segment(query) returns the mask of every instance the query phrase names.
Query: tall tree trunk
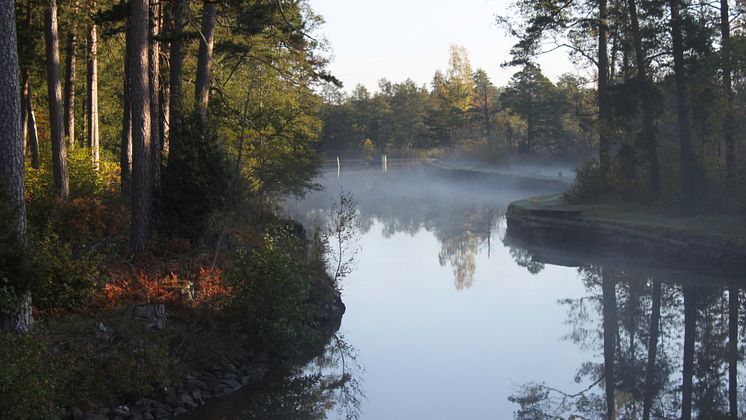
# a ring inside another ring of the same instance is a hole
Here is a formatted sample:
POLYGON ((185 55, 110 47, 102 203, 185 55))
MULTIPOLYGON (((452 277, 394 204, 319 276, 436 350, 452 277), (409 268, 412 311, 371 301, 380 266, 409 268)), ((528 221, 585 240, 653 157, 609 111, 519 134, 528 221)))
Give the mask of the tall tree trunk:
POLYGON ((210 88, 212 57, 214 41, 214 31, 216 11, 216 4, 210 0, 203 3, 203 11, 201 33, 195 84, 195 106, 197 113, 203 122, 207 120, 210 88))
POLYGON ((599 116, 599 162, 601 170, 604 176, 608 176, 611 167, 611 163, 609 129, 609 111, 607 101, 608 75, 608 56, 607 47, 608 39, 607 0, 599 0, 598 44, 598 86, 597 88, 599 116))
POLYGON ((31 164, 32 168, 37 170, 40 169, 40 150, 35 116, 32 104, 33 100, 32 89, 29 88, 27 100, 27 110, 26 112, 28 116, 27 124, 28 140, 28 145, 31 157, 31 164))
POLYGON ((738 332, 739 298, 739 289, 732 285, 729 289, 729 316, 728 335, 729 333, 728 346, 729 394, 729 417, 734 420, 738 419, 738 383, 737 379, 738 359, 738 332))
POLYGON ((66 146, 64 139, 64 134, 62 108, 62 91, 60 77, 60 62, 58 32, 57 11, 56 0, 49 0, 49 7, 45 14, 46 21, 45 36, 47 77, 50 129, 52 148, 53 177, 56 191, 61 199, 67 200, 69 193, 66 146))
POLYGON ((169 83, 170 87, 169 96, 169 144, 168 156, 170 161, 172 155, 171 149, 174 144, 178 143, 181 133, 182 82, 181 80, 183 68, 183 44, 184 16, 186 5, 186 0, 175 0, 171 5, 172 38, 170 48, 169 83))
POLYGON ((132 46, 130 41, 131 37, 130 31, 131 31, 130 17, 126 24, 126 36, 127 40, 125 48, 123 83, 123 109, 122 128, 120 146, 120 168, 121 190, 123 195, 129 194, 132 175, 132 162, 133 158, 132 151, 132 126, 131 87, 131 66, 132 46))
POLYGON ((692 214, 695 194, 694 189, 694 165, 692 145, 692 138, 688 97, 688 82, 685 68, 683 39, 681 29, 680 0, 669 0, 671 12, 671 28, 672 34, 677 107, 680 143, 681 165, 681 177, 682 211, 686 214, 692 214))
POLYGON ((67 35, 66 44, 66 52, 67 56, 66 65, 66 73, 64 91, 64 131, 69 140, 69 145, 72 150, 75 146, 75 93, 76 71, 76 59, 75 52, 76 48, 77 28, 78 1, 75 1, 73 7, 73 21, 67 35))
POLYGON ((149 0, 131 0, 130 7, 129 30, 127 43, 131 44, 130 55, 130 86, 132 119, 133 168, 131 237, 132 249, 135 255, 142 253, 145 249, 150 236, 152 205, 152 165, 150 84, 149 79, 148 18, 149 0))
MULTIPOLYGON (((22 85, 21 98, 21 117, 23 140, 23 149, 25 154, 28 144, 28 130, 30 114, 29 115, 30 91, 30 72, 27 64, 21 66, 21 81, 22 85)), ((30 0, 26 4, 24 21, 23 26, 25 30, 30 30, 32 23, 32 4, 30 0)), ((24 46, 19 46, 19 54, 22 50, 24 46)))
POLYGON ((160 5, 150 2, 149 25, 149 71, 151 122, 151 142, 152 174, 154 190, 155 204, 157 204, 157 198, 161 189, 160 171, 161 159, 161 144, 160 137, 162 129, 162 121, 160 109, 160 47, 156 39, 160 31, 160 5))
MULTIPOLYGON (((96 169, 99 169, 100 154, 99 137, 98 76, 97 47, 97 25, 93 23, 90 27, 88 37, 89 51, 87 67, 87 83, 88 99, 87 114, 88 128, 87 145, 90 149, 93 163, 96 169)), ((94 11, 96 6, 94 1, 93 5, 94 11)))
POLYGON ((734 118, 733 114, 734 104, 734 93, 732 87, 732 49, 730 45, 730 21, 728 0, 721 0, 720 16, 721 22, 721 41, 722 61, 723 83, 724 95, 727 101, 727 106, 723 122, 723 140, 725 145, 726 165, 726 183, 728 191, 731 195, 735 192, 736 178, 736 153, 734 129, 734 118))
POLYGON ((658 281, 653 281, 651 317, 650 320, 648 350, 643 408, 643 420, 649 420, 652 407, 652 403, 655 392, 654 388, 655 376, 655 370, 657 355, 657 349, 659 333, 661 302, 661 283, 658 281))
POLYGON ((21 118, 22 140, 24 154, 27 148, 28 130, 29 110, 29 101, 30 89, 29 72, 28 68, 21 68, 21 118))
POLYGON ((648 79, 647 72, 646 57, 642 45, 642 38, 640 30, 636 4, 636 0, 628 0, 628 5, 632 29, 636 60, 638 84, 640 91, 642 105, 643 129, 644 140, 647 151, 647 157, 650 174, 649 176, 651 199, 656 202, 660 196, 660 174, 656 135, 654 121, 654 110, 651 92, 652 86, 648 79))
POLYGON ((691 420, 692 395, 693 387, 694 351, 694 346, 696 330, 696 318, 697 312, 695 291, 691 285, 684 284, 683 288, 684 304, 684 340, 683 355, 682 378, 682 408, 681 419, 686 420, 691 420))
MULTIPOLYGON (((18 57, 15 12, 15 2, 3 1, 0 5, 0 60, 3 64, 0 68, 0 198, 8 207, 10 212, 6 229, 12 229, 18 246, 26 246, 26 213, 24 195, 23 142, 21 123, 21 109, 19 85, 19 62, 18 57)), ((0 312, 0 331, 27 332, 31 327, 31 299, 29 293, 22 295, 19 305, 13 310, 0 312)))
POLYGON ((603 327, 604 355, 604 376, 607 414, 606 418, 610 420, 616 419, 615 400, 615 374, 614 370, 617 333, 617 316, 615 282, 608 274, 603 273, 602 286, 603 327))

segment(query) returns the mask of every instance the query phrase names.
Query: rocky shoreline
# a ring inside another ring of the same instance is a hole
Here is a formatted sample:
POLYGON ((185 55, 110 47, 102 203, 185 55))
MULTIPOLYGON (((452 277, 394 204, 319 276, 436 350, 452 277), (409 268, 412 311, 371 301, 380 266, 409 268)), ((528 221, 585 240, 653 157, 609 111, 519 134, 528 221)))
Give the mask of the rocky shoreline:
MULTIPOLYGON (((208 369, 187 374, 183 383, 172 388, 165 389, 156 395, 130 402, 125 402, 114 407, 102 407, 94 410, 86 411, 76 407, 69 407, 62 418, 66 420, 156 420, 182 415, 205 405, 207 401, 217 399, 237 391, 245 386, 262 380, 270 370, 280 366, 286 361, 263 352, 256 352, 248 347, 236 354, 226 355, 208 369)), ((319 321, 318 331, 322 340, 327 340, 339 327, 346 307, 338 294, 333 300, 319 305, 317 317, 319 321)))

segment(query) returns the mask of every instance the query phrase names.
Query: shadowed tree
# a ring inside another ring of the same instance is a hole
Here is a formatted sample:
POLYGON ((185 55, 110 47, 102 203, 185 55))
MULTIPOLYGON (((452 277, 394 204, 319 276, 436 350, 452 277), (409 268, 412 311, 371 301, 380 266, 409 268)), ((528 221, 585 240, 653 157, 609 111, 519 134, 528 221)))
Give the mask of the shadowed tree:
POLYGON ((655 201, 660 197, 660 173, 654 121, 654 112, 651 92, 652 86, 647 75, 647 71, 646 56, 643 49, 642 36, 640 31, 636 0, 627 0, 634 46, 637 70, 637 82, 642 104, 643 133, 649 165, 649 172, 650 192, 652 200, 655 201))
POLYGON ((78 0, 73 3, 73 18, 66 39, 66 73, 64 91, 64 131, 69 140, 69 145, 72 150, 75 146, 75 93, 76 71, 76 61, 77 31, 78 9, 78 0))
POLYGON ((52 148, 53 179, 56 191, 61 199, 67 200, 69 193, 69 187, 66 146, 64 139, 64 128, 62 110, 62 91, 60 77, 60 62, 58 32, 57 7, 56 0, 49 0, 47 9, 45 13, 45 37, 49 117, 49 126, 52 148))
MULTIPOLYGON (((88 128, 87 145, 90 149, 93 163, 96 168, 99 168, 100 155, 99 136, 99 115, 98 92, 98 42, 97 25, 93 22, 89 28, 88 39, 88 43, 89 49, 88 53, 87 74, 87 89, 88 93, 87 104, 87 122, 88 128)), ((97 10, 95 0, 92 4, 93 11, 97 10)))
MULTIPOLYGON (((3 216, 3 236, 7 235, 12 243, 4 245, 9 246, 13 243, 25 248, 26 240, 26 212, 24 198, 23 144, 21 121, 21 109, 19 83, 19 66, 15 14, 15 2, 3 1, 0 5, 0 62, 4 63, 0 67, 0 200, 0 204, 8 214, 3 216)), ((28 332, 31 327, 31 294, 25 293, 15 310, 6 310, 0 313, 0 331, 28 332)), ((22 293, 26 290, 16 290, 22 293)))
POLYGON ((695 197, 694 186, 694 160, 692 146, 692 136, 690 119, 689 96, 689 86, 685 67, 684 44, 682 32, 681 5, 679 0, 669 0, 671 15, 672 51, 673 51, 677 109, 680 147, 681 195, 681 209, 686 214, 690 214, 693 210, 695 197))
MULTIPOLYGON (((173 143, 178 142, 182 130, 182 83, 184 35, 184 16, 187 5, 187 0, 177 0, 171 3, 170 19, 171 31, 169 74, 169 116, 168 123, 170 136, 169 137, 169 149, 173 143)), ((171 156, 169 153, 169 160, 171 156)))
POLYGON ((214 35, 216 11, 216 5, 213 1, 206 0, 203 4, 203 12, 197 66, 197 70, 195 82, 195 110, 203 122, 206 121, 208 110, 213 50, 214 42, 214 35))
POLYGON ((132 116, 131 93, 131 68, 132 45, 129 41, 131 38, 131 26, 130 17, 128 16, 126 24, 126 40, 125 51, 122 82, 123 80, 122 125, 120 144, 120 168, 121 190, 123 195, 129 194, 132 175, 132 161, 133 157, 132 146, 132 116))
POLYGON ((130 4, 130 15, 128 21, 129 26, 127 43, 129 56, 130 94, 133 154, 132 185, 131 242, 133 253, 137 255, 144 251, 150 236, 152 212, 152 197, 153 191, 151 146, 151 114, 149 73, 148 22, 149 0, 133 0, 130 4))

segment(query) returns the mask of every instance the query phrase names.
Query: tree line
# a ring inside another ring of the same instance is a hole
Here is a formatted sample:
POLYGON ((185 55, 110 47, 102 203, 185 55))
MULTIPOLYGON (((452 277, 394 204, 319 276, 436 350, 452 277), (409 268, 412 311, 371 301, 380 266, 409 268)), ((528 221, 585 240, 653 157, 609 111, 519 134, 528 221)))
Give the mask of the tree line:
POLYGON ((327 156, 344 155, 369 156, 374 151, 382 153, 414 153, 425 150, 473 149, 496 160, 508 154, 541 154, 572 158, 591 155, 594 145, 593 90, 588 88, 588 80, 567 73, 552 83, 535 63, 525 63, 504 87, 495 86, 484 69, 473 70, 465 47, 455 45, 450 48, 449 64, 445 72, 437 69, 429 86, 419 86, 410 79, 397 83, 383 79, 379 81, 378 92, 372 93, 364 86, 358 85, 348 95, 332 85, 324 93, 322 147, 327 156))
POLYGON ((683 214, 722 208, 744 208, 744 192, 743 135, 745 40, 743 33, 744 2, 704 2, 685 0, 615 0, 583 1, 565 0, 538 2, 519 0, 514 3, 521 14, 518 19, 500 18, 500 23, 519 39, 512 49, 510 64, 525 65, 547 51, 559 48, 568 49, 572 58, 594 70, 595 82, 597 141, 597 165, 586 172, 588 184, 586 195, 593 197, 610 190, 631 198, 677 208, 683 214))

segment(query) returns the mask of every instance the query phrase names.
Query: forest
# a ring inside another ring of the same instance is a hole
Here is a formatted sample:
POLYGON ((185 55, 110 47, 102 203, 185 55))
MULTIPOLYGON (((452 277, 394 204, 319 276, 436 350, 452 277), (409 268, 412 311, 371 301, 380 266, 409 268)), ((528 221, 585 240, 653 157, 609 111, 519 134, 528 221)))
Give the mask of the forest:
MULTIPOLYGON (((502 65, 516 71, 504 87, 495 85, 484 68, 473 69, 467 48, 454 44, 428 85, 382 79, 374 93, 362 85, 347 87, 329 71, 330 45, 316 34, 323 21, 306 0, 168 0, 3 0, 0 4, 0 361, 0 418, 74 418, 75 410, 113 416, 111 409, 124 401, 138 401, 171 386, 170 397, 184 399, 175 392, 194 370, 239 363, 224 355, 243 351, 280 361, 296 356, 328 334, 322 325, 341 318, 340 276, 344 277, 342 247, 357 216, 354 200, 342 194, 334 208, 336 224, 312 231, 278 211, 283 199, 319 188, 315 181, 323 161, 340 157, 372 162, 380 156, 463 161, 508 168, 512 162, 561 162, 578 167, 575 182, 562 198, 571 203, 640 206, 665 217, 726 216, 742 221, 746 210, 746 2, 686 0, 514 0, 510 14, 496 14, 493 22, 516 42, 502 65), (555 82, 544 75, 538 59, 555 49, 565 50, 581 72, 561 75, 555 82)), ((467 262, 445 244, 440 260, 452 262, 460 289, 468 289, 474 275, 473 254, 467 262)), ((203 403, 190 393, 167 417, 203 403)), ((484 209, 489 243, 493 213, 484 209)), ((343 375, 330 388, 343 387, 350 378, 343 375)), ((525 266, 533 267, 529 257, 516 256, 525 266)))
POLYGON ((328 157, 343 154, 365 157, 377 152, 398 155, 452 156, 459 153, 493 162, 507 162, 532 156, 550 155, 577 164, 580 183, 575 194, 580 201, 609 196, 693 214, 717 209, 744 210, 743 134, 745 47, 743 2, 663 1, 519 1, 512 3, 517 14, 497 17, 497 23, 518 40, 503 64, 518 70, 504 87, 494 86, 483 69, 472 70, 466 49, 453 45, 445 72, 437 69, 429 86, 419 86, 410 80, 395 83, 382 79, 375 94, 358 85, 349 95, 331 86, 324 93, 322 147, 328 157), (566 49, 574 63, 588 73, 588 77, 566 73, 553 82, 543 75, 537 59, 556 49, 566 49))

